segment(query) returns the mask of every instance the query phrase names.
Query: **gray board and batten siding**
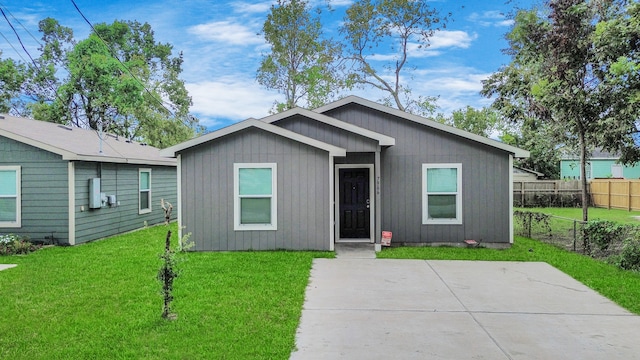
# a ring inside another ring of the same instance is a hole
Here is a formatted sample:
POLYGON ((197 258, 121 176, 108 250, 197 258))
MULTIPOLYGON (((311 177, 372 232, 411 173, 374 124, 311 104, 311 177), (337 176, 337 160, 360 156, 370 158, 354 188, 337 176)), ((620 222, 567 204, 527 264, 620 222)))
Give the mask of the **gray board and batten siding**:
POLYGON ((27 237, 39 241, 48 241, 47 237, 53 236, 66 242, 69 236, 68 231, 68 200, 68 168, 67 161, 62 160, 62 156, 4 137, 0 135, 0 166, 20 166, 21 180, 21 227, 0 228, 0 235, 9 233, 27 237))
POLYGON ((322 112, 328 116, 395 138, 397 145, 381 149, 381 187, 382 229, 393 231, 393 242, 410 244, 429 243, 459 243, 463 240, 470 239, 497 244, 508 244, 511 238, 510 227, 510 161, 508 152, 446 132, 395 116, 360 104, 351 103, 322 112), (462 225, 422 225, 421 170, 424 163, 462 163, 462 225))
POLYGON ((329 188, 330 164, 329 155, 327 151, 254 127, 250 127, 195 147, 188 148, 180 152, 181 190, 181 213, 183 233, 190 233, 195 245, 194 250, 222 251, 231 250, 274 250, 278 249, 301 250, 328 250, 330 237, 329 188), (245 231, 234 231, 234 163, 277 163, 277 230, 245 231))

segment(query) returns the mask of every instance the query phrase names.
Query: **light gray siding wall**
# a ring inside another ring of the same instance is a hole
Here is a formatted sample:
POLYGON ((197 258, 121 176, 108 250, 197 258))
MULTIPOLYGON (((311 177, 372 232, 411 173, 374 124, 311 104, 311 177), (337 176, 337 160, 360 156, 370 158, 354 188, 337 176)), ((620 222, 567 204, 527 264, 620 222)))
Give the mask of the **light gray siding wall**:
POLYGON ((185 228, 184 233, 192 233, 191 239, 195 244, 194 250, 216 251, 227 250, 266 250, 281 249, 304 250, 329 250, 329 156, 327 152, 262 130, 250 128, 181 153, 182 172, 182 224, 185 228), (277 231, 234 231, 233 163, 277 163, 277 231))
POLYGON ((411 243, 458 243, 466 239, 474 239, 489 243, 509 243, 509 237, 509 158, 508 153, 406 120, 399 119, 384 113, 354 104, 329 111, 325 114, 347 122, 396 138, 396 145, 382 150, 381 156, 382 178, 382 229, 393 231, 393 241, 411 243), (422 225, 422 205, 421 172, 423 163, 462 163, 463 219, 462 225, 422 225))
POLYGON ((324 123, 299 115, 284 119, 274 123, 276 125, 311 138, 346 149, 349 152, 374 152, 377 147, 377 141, 324 123))
POLYGON ((63 243, 68 242, 68 186, 67 163, 58 155, 0 136, 0 165, 21 165, 21 211, 22 217, 21 228, 0 228, 0 234, 12 233, 27 236, 35 241, 44 241, 45 237, 53 235, 57 240, 63 243))
POLYGON ((159 204, 162 198, 173 204, 172 218, 176 219, 177 211, 177 171, 175 167, 138 165, 88 162, 75 162, 75 186, 76 198, 75 202, 76 224, 76 244, 98 239, 133 230, 143 227, 145 222, 150 225, 164 222, 164 212, 159 204), (120 202, 120 206, 110 207, 106 206, 99 209, 89 209, 89 178, 101 177, 101 191, 107 195, 116 195, 116 199, 120 202), (151 196, 152 212, 139 215, 138 172, 140 168, 151 169, 151 196))

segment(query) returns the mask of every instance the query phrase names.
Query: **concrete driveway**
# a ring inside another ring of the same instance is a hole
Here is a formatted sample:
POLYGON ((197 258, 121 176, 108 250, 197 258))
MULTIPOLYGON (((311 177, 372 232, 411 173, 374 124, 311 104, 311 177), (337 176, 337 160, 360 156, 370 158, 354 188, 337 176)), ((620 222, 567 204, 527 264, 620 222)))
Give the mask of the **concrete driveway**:
POLYGON ((640 357, 640 319, 567 275, 545 263, 362 259, 358 258, 314 259, 300 324, 296 336, 296 349, 290 359, 605 359, 631 359, 640 357))

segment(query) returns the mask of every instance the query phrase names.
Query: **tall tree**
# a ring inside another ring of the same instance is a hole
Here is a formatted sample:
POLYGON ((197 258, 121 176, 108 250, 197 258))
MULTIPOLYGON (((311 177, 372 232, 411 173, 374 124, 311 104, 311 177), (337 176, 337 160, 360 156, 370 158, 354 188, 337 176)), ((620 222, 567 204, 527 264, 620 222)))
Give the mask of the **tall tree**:
POLYGON ((312 108, 318 107, 328 102, 338 87, 335 64, 334 60, 339 52, 337 46, 332 41, 322 38, 322 27, 319 17, 313 17, 308 1, 302 0, 278 0, 277 4, 271 6, 271 10, 262 28, 262 33, 270 47, 270 53, 264 56, 257 72, 257 79, 259 83, 269 89, 277 90, 285 96, 285 102, 276 104, 276 111, 282 111, 298 106, 304 106, 312 108))
POLYGON ((55 20, 49 18, 40 22, 40 30, 43 34, 42 54, 34 66, 30 89, 36 100, 31 107, 35 118, 55 122, 63 122, 94 129, 101 129, 128 138, 134 138, 158 147, 166 147, 193 137, 194 133, 201 130, 196 119, 188 114, 191 100, 179 75, 182 70, 182 56, 172 57, 172 45, 156 42, 150 25, 132 21, 116 21, 111 24, 97 24, 87 39, 75 43, 71 30, 62 26, 55 20))
MULTIPOLYGON (((497 95, 494 104, 508 119, 523 122, 533 119, 546 122, 558 142, 575 149, 580 155, 582 187, 583 220, 588 220, 588 205, 587 180, 584 176, 588 154, 593 147, 601 147, 611 151, 627 153, 626 161, 636 161, 640 158, 633 137, 637 130, 637 121, 640 117, 640 106, 622 106, 629 97, 627 87, 637 87, 637 82, 628 83, 630 77, 627 71, 618 72, 622 58, 630 59, 637 58, 637 53, 633 53, 632 46, 610 46, 600 41, 603 24, 625 23, 631 15, 626 11, 635 9, 638 5, 626 0, 550 0, 543 11, 532 10, 517 12, 513 29, 507 36, 510 46, 509 52, 512 56, 512 62, 490 77, 484 84, 483 94, 488 96, 497 95)), ((627 44, 635 41, 632 30, 623 34, 609 35, 620 38, 619 42, 627 44)))
POLYGON ((497 112, 491 108, 476 109, 468 105, 467 107, 453 111, 450 117, 439 116, 435 119, 440 122, 454 127, 463 130, 486 137, 490 137, 494 133, 502 129, 501 119, 497 112))
POLYGON ((2 59, 1 57, 2 53, 0 51, 0 113, 13 113, 20 116, 19 105, 15 104, 20 101, 20 92, 25 79, 26 71, 24 64, 18 63, 11 59, 2 59))
POLYGON ((546 122, 527 122, 505 130, 499 137, 500 141, 510 145, 525 149, 530 152, 530 157, 523 159, 514 159, 514 165, 519 167, 536 171, 544 174, 546 178, 553 179, 559 179, 560 173, 559 163, 560 159, 560 155, 558 151, 558 145, 554 140, 554 135, 550 133, 546 122))
POLYGON ((357 0, 347 10, 341 32, 344 36, 345 48, 345 58, 353 64, 348 80, 350 84, 370 86, 387 94, 385 103, 395 105, 399 110, 423 114, 431 114, 435 109, 434 102, 436 98, 419 96, 414 97, 407 83, 407 73, 410 69, 411 49, 427 48, 435 32, 446 27, 450 14, 442 15, 426 1, 400 0, 357 0), (379 60, 391 55, 390 60, 379 60))

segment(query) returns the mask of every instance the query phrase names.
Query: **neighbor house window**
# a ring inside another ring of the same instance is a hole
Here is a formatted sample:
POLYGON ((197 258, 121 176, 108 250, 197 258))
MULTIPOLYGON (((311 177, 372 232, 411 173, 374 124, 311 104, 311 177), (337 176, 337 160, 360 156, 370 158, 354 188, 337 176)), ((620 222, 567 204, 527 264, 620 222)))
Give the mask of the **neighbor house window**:
POLYGON ((462 188, 461 164, 423 164, 422 169, 422 205, 423 207, 422 224, 462 224, 462 188))
POLYGON ((0 227, 21 227, 21 170, 20 166, 0 166, 0 227))
POLYGON ((151 169, 139 169, 139 213, 141 214, 151 212, 152 209, 151 204, 151 169))
POLYGON ((277 197, 276 193, 277 183, 277 165, 274 163, 246 163, 242 164, 234 164, 234 230, 277 230, 277 197))

